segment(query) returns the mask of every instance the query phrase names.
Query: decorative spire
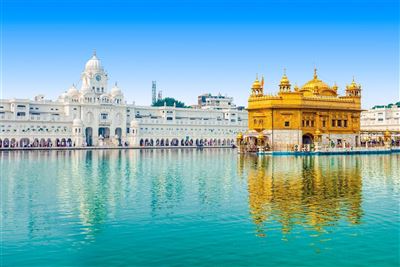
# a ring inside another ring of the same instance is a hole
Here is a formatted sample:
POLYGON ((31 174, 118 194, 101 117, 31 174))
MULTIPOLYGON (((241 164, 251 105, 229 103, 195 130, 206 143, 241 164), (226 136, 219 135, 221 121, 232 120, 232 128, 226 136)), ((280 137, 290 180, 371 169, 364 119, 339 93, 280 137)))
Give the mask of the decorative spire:
POLYGON ((281 93, 282 92, 290 92, 291 86, 290 82, 287 76, 286 75, 286 68, 284 68, 283 75, 280 81, 279 88, 281 93))
POLYGON ((335 80, 333 87, 331 88, 337 91, 338 87, 336 81, 335 80))
POLYGON ((115 83, 115 87, 117 87, 117 80, 115 83))
POLYGON ((264 74, 262 77, 261 83, 261 87, 263 90, 264 86, 264 74))
POLYGON ((317 80, 318 76, 317 75, 317 69, 315 66, 314 71, 314 80, 317 80))
POLYGON ((258 73, 256 73, 256 79, 258 82, 258 73))
POLYGON ((93 56, 96 57, 97 56, 96 53, 96 49, 94 49, 93 52, 93 56))

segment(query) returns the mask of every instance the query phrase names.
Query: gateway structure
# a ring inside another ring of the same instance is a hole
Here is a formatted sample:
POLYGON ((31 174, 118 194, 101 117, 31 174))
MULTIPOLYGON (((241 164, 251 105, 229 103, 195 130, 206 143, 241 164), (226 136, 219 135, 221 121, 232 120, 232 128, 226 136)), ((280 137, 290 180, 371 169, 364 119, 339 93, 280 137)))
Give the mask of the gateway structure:
POLYGON ((290 82, 285 72, 280 82, 278 94, 264 94, 264 82, 256 79, 251 88, 251 94, 248 100, 248 111, 249 131, 244 136, 240 135, 238 139, 245 139, 245 143, 258 147, 263 146, 277 150, 291 150, 295 147, 312 146, 316 143, 327 146, 355 146, 359 144, 361 101, 361 87, 354 80, 346 87, 345 96, 338 96, 338 89, 336 85, 330 86, 318 78, 317 72, 315 68, 313 78, 300 88, 296 86, 292 91, 290 82))
POLYGON ((79 89, 74 85, 65 92, 55 101, 45 99, 43 95, 36 96, 34 100, 26 99, 6 99, 0 100, 0 147, 4 148, 15 147, 51 147, 60 146, 64 147, 97 146, 187 146, 191 145, 228 146, 234 143, 237 133, 247 130, 247 112, 231 107, 220 109, 210 109, 206 108, 196 109, 169 107, 158 107, 138 106, 126 102, 123 93, 116 83, 109 91, 108 83, 109 77, 95 53, 87 62, 81 76, 81 85, 79 89))

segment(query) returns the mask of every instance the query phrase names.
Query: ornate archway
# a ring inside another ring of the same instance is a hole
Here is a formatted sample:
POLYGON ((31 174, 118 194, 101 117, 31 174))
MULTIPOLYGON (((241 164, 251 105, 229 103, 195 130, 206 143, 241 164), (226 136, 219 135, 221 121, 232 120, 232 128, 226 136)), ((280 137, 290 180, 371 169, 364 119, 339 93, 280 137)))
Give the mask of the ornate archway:
POLYGON ((312 134, 308 133, 306 135, 305 133, 302 137, 302 144, 305 145, 311 145, 313 143, 313 139, 314 139, 312 134))

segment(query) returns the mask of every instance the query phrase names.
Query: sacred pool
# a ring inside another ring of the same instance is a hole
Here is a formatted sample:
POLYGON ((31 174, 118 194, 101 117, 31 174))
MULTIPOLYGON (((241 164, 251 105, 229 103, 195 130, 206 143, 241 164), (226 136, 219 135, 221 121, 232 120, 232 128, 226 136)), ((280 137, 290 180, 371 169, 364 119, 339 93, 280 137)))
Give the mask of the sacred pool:
POLYGON ((312 156, 274 156, 238 155, 235 149, 211 149, 193 150, 177 149, 173 150, 109 150, 79 151, 20 151, 0 152, 1 182, 1 266, 381 266, 399 266, 399 209, 400 185, 400 154, 312 156))

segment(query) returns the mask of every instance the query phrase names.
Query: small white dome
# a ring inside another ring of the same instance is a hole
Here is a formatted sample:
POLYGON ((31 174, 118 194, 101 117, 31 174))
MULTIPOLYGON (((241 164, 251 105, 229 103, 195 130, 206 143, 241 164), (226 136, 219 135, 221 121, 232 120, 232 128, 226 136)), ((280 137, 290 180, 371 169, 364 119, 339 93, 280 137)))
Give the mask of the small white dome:
POLYGON ((121 95, 122 93, 122 92, 118 86, 117 87, 117 83, 115 83, 115 84, 111 91, 111 95, 114 96, 121 95))
POLYGON ((83 126, 83 123, 81 119, 77 118, 76 117, 73 121, 73 126, 83 126))
POLYGON ((63 92, 60 96, 59 98, 64 99, 69 95, 65 92, 63 92))
POLYGON ((95 51, 91 59, 88 60, 85 66, 85 71, 96 71, 103 70, 103 68, 101 64, 101 61, 97 58, 96 53, 95 51))
POLYGON ((79 94, 79 93, 76 87, 74 86, 76 85, 73 85, 68 89, 67 94, 70 96, 75 96, 75 95, 79 94))

